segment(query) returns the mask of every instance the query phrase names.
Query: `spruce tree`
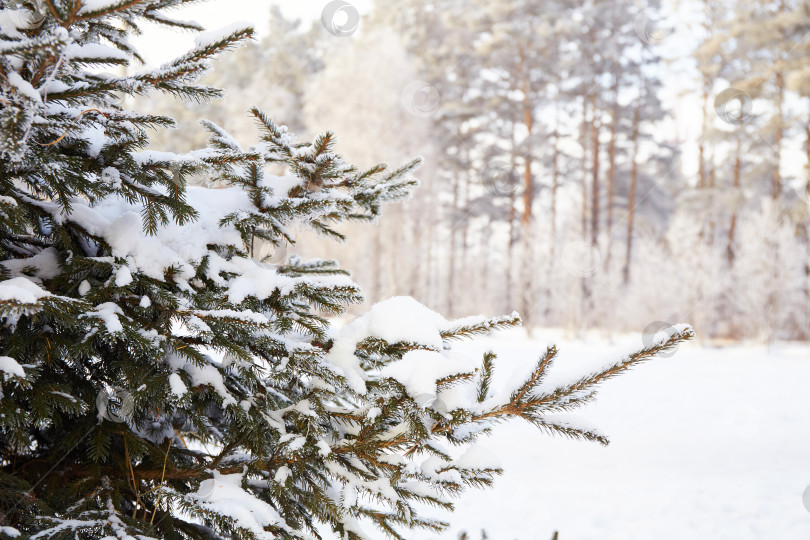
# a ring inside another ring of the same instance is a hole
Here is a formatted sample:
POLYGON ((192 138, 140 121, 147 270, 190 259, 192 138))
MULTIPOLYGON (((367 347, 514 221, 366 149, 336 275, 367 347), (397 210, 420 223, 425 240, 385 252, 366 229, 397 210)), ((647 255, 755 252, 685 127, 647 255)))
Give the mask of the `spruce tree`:
POLYGON ((526 381, 511 388, 494 378, 496 357, 470 358, 454 348, 453 341, 520 324, 518 315, 448 321, 409 297, 376 303, 367 314, 337 330, 330 320, 363 299, 360 290, 334 261, 279 257, 294 224, 341 240, 338 223, 376 220, 383 205, 406 197, 418 183, 412 176, 418 160, 393 170, 382 164, 362 171, 340 159, 332 132, 301 144, 256 107, 250 110, 261 134, 258 143, 246 148, 212 122, 201 122, 210 135, 208 147, 180 155, 147 149, 149 129, 173 126, 170 118, 125 110, 121 98, 157 91, 200 102, 220 96, 219 90, 195 82, 215 55, 252 37, 247 25, 199 35, 192 51, 161 67, 113 77, 102 70, 141 59, 128 40, 147 21, 199 32, 197 25, 175 20, 166 13, 188 0, 45 0, 0 2, 0 414, 0 535, 18 538, 310 538, 330 529, 344 538, 368 538, 374 527, 395 538, 415 527, 440 530, 447 524, 418 514, 418 502, 452 509, 452 498, 466 488, 488 486, 500 469, 472 443, 499 421, 518 416, 551 433, 607 443, 605 436, 553 416, 589 402, 597 384, 691 337, 689 327, 673 327, 648 346, 596 372, 557 386, 545 382, 557 348, 548 348, 526 381), (191 175, 203 175, 221 190, 186 185, 191 175), (265 172, 269 165, 286 169, 284 177, 265 172))

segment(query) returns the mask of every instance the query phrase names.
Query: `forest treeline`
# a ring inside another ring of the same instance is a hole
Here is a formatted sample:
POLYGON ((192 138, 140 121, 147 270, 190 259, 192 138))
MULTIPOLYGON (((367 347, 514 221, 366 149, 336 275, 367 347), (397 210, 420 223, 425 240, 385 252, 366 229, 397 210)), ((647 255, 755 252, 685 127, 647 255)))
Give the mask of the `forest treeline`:
POLYGON ((356 14, 350 4, 342 10, 360 19, 356 31, 336 32, 318 19, 311 25, 287 19, 277 7, 271 8, 269 34, 222 60, 207 81, 226 89, 228 100, 202 106, 152 99, 140 106, 169 112, 181 121, 181 129, 156 135, 155 146, 184 150, 202 145, 206 134, 191 122, 202 114, 249 141, 255 129, 242 109, 256 102, 296 133, 305 137, 330 128, 340 134, 339 150, 361 165, 422 155, 426 163, 417 174, 423 185, 412 199, 391 209, 378 227, 356 226, 350 242, 339 246, 302 235, 290 251, 321 253, 352 264, 370 302, 396 294, 410 295, 450 316, 472 312, 498 313, 517 309, 530 325, 635 332, 654 321, 694 323, 699 337, 766 340, 810 337, 810 172, 810 3, 803 1, 699 1, 656 4, 622 0, 592 0, 582 3, 553 0, 376 0, 371 12, 356 14))

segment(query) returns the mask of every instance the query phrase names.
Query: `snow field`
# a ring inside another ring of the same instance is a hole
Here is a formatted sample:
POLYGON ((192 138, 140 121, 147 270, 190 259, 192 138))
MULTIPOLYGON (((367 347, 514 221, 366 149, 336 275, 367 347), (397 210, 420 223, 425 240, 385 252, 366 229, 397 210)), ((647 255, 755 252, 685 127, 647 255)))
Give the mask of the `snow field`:
MULTIPOLYGON (((498 455, 505 472, 490 490, 466 492, 458 501, 456 513, 442 516, 453 525, 442 536, 418 531, 410 539, 454 538, 465 529, 477 540, 479 530, 485 528, 492 540, 518 540, 550 539, 556 529, 562 540, 690 539, 694 538, 787 540, 810 538, 810 513, 802 503, 802 494, 810 483, 810 346, 703 348, 693 345, 682 346, 673 357, 656 359, 604 384, 595 402, 589 405, 579 414, 611 438, 610 446, 553 438, 518 420, 502 425, 481 445, 498 455)), ((517 333, 466 344, 468 348, 499 352, 496 369, 521 373, 546 346, 548 334, 533 340, 516 338, 517 333)), ((559 372, 600 359, 641 343, 641 336, 630 336, 612 342, 560 340, 559 372)))

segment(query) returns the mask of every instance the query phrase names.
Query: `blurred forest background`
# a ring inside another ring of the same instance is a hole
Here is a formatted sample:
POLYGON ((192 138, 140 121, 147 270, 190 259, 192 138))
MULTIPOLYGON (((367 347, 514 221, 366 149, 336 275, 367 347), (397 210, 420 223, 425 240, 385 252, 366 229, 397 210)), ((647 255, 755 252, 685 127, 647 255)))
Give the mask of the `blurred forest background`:
POLYGON ((390 208, 379 226, 355 225, 347 244, 300 236, 291 253, 328 255, 352 268, 369 301, 400 294, 410 295, 448 316, 519 311, 529 325, 562 327, 569 330, 640 331, 652 320, 691 322, 702 339, 808 339, 810 327, 810 1, 743 0, 642 3, 631 0, 376 0, 355 27, 350 3, 338 10, 344 32, 329 31, 330 20, 295 21, 268 4, 268 36, 224 57, 206 81, 226 89, 227 100, 206 105, 180 104, 153 95, 139 106, 177 117, 181 128, 155 134, 155 149, 184 151, 204 145, 205 134, 195 121, 202 116, 230 130, 246 147, 255 142, 256 131, 245 111, 256 103, 301 138, 333 129, 343 155, 364 167, 383 160, 397 166, 420 154, 426 160, 418 175, 423 185, 409 202, 390 208))

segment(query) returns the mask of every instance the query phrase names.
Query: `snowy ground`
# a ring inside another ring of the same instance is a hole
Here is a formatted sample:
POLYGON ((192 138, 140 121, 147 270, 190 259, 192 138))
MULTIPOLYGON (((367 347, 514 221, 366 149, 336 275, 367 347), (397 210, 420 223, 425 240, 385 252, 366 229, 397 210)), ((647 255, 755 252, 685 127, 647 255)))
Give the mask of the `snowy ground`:
MULTIPOLYGON (((455 514, 441 516, 454 524, 441 538, 453 538, 464 528, 477 540, 479 530, 485 527, 491 540, 548 540, 557 529, 561 540, 696 539, 810 539, 810 514, 802 504, 802 493, 810 483, 810 346, 703 348, 683 345, 673 357, 655 360, 605 384, 596 403, 582 412, 611 438, 611 446, 552 438, 523 423, 504 424, 483 445, 500 455, 505 472, 490 490, 469 492, 459 500, 455 514)), ((510 335, 477 342, 500 353, 498 365, 507 371, 534 358, 544 349, 548 336, 531 341, 510 335)), ((561 351, 559 362, 570 368, 641 342, 640 337, 627 337, 611 344, 554 339, 561 351)), ((437 538, 429 533, 415 533, 408 538, 419 540, 437 538)))

